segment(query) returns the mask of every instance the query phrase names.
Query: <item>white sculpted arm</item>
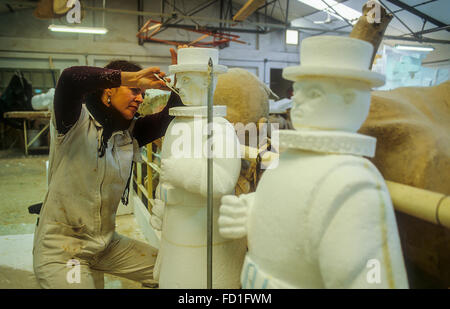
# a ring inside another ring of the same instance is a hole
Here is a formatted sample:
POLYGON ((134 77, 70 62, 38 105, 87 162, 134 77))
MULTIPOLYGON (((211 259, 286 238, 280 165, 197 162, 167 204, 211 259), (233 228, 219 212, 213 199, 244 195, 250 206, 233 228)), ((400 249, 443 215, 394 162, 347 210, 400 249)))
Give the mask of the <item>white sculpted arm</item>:
POLYGON ((221 198, 220 214, 218 221, 219 231, 222 236, 226 238, 236 239, 244 237, 247 235, 247 227, 248 219, 254 200, 255 192, 247 194, 243 194, 238 197, 234 195, 227 195, 221 198))
POLYGON ((150 223, 155 230, 161 231, 162 229, 162 222, 164 215, 164 209, 165 205, 163 200, 157 199, 153 199, 154 203, 152 209, 152 213, 153 213, 150 218, 150 223))
MULTIPOLYGON (((181 187, 190 192, 201 194, 203 196, 207 196, 207 159, 187 159, 171 158, 169 159, 163 159, 161 165, 162 172, 161 177, 162 181, 167 182, 176 187, 181 187)), ((223 196, 223 195, 233 193, 239 175, 240 167, 240 159, 213 159, 213 195, 215 198, 223 196)))
MULTIPOLYGON (((214 157, 213 162, 213 197, 218 198, 226 194, 232 194, 239 176, 241 164, 239 142, 231 125, 226 125, 221 133, 213 135, 213 145, 222 145, 225 150, 230 152, 225 155, 218 157, 214 157)), ((204 155, 202 158, 178 158, 170 157, 161 161, 161 180, 177 187, 181 187, 190 192, 197 193, 207 197, 207 159, 204 155)))
POLYGON ((337 169, 321 184, 320 196, 312 206, 315 207, 311 222, 316 228, 313 237, 322 279, 326 288, 407 288, 408 286, 398 232, 391 200, 383 179, 370 163, 360 166, 356 164, 347 165, 337 169))

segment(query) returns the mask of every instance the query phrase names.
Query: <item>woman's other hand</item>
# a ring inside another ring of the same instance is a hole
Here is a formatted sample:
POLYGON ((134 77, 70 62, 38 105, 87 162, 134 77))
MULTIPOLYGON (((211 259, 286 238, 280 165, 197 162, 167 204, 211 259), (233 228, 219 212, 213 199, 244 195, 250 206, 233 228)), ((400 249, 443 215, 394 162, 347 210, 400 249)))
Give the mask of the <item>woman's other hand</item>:
MULTIPOLYGON (((177 63, 177 53, 174 48, 170 48, 171 58, 171 63, 172 65, 176 65, 177 63)), ((186 45, 178 45, 177 48, 178 50, 184 48, 191 48, 194 46, 190 46, 185 44, 186 45)))
MULTIPOLYGON (((177 63, 177 53, 174 48, 170 48, 169 50, 171 55, 171 63, 172 65, 176 65, 177 63)), ((191 48, 194 46, 190 46, 185 44, 186 45, 178 45, 177 48, 178 50, 184 48, 191 48)), ((174 85, 176 85, 176 74, 174 80, 174 85)))

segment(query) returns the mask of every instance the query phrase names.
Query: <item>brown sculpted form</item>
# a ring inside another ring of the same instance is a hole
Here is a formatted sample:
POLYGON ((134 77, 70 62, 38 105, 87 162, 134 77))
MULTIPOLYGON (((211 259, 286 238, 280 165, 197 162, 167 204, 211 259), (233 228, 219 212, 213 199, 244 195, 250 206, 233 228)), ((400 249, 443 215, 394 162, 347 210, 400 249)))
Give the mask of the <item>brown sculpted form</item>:
POLYGON ((373 4, 369 6, 367 2, 362 9, 362 15, 353 29, 349 36, 352 38, 358 39, 366 41, 370 43, 374 46, 374 51, 372 57, 372 63, 375 58, 376 53, 381 42, 388 25, 393 18, 393 15, 388 13, 384 7, 380 6, 378 14, 374 13, 378 8, 373 4))
POLYGON ((262 82, 253 74, 244 69, 238 68, 230 68, 227 73, 219 75, 216 89, 214 95, 214 105, 227 105, 227 114, 226 119, 233 124, 239 122, 244 124, 253 123, 257 123, 261 117, 267 118, 269 111, 269 95, 262 82))
MULTIPOLYGON (((450 195, 450 80, 437 86, 431 87, 406 87, 388 91, 372 91, 372 101, 369 115, 359 132, 377 138, 376 155, 373 162, 387 180, 450 195)), ((397 212, 397 218, 402 245, 408 268, 408 276, 411 282, 411 288, 438 286, 445 288, 450 287, 450 230, 414 218, 401 213, 397 212)))
MULTIPOLYGON (((227 73, 219 75, 217 85, 214 94, 214 105, 227 105, 227 115, 225 118, 233 124, 240 123, 246 125, 250 123, 260 124, 267 123, 269 108, 269 92, 264 86, 262 82, 253 74, 244 69, 238 68, 230 68, 227 73)), ((254 192, 259 179, 262 173, 259 164, 242 160, 240 176, 236 185, 235 192, 237 196, 244 193, 254 192)))
MULTIPOLYGON (((422 87, 399 88, 391 91, 373 91, 369 115, 359 132, 377 138, 376 155, 373 162, 386 179, 411 186, 450 195, 450 81, 437 86, 428 88, 422 87)), ((450 287, 450 230, 412 217, 396 211, 399 232, 411 288, 441 287, 446 288, 450 287)), ((362 10, 363 14, 349 36, 369 42, 374 46, 373 60, 392 16, 381 6, 380 23, 370 23, 367 17, 372 9, 366 4, 362 10)))
POLYGON ((361 133, 377 137, 377 150, 374 162, 383 174, 386 179, 417 187, 426 189, 450 195, 450 81, 434 87, 411 87, 399 88, 389 91, 372 91, 372 101, 369 115, 360 131, 361 133))

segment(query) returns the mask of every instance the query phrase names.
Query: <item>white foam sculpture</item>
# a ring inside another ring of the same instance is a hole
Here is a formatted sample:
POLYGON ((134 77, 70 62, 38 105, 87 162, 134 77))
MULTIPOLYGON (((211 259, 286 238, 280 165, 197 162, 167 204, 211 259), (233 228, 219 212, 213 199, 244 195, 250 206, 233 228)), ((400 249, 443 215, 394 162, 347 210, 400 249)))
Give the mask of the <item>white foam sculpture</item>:
POLYGON ((241 275, 242 288, 407 288, 408 284, 393 207, 384 179, 372 163, 362 156, 371 157, 375 154, 376 139, 355 133, 364 121, 369 111, 371 86, 381 86, 385 80, 383 76, 368 70, 373 48, 369 43, 350 38, 323 36, 317 36, 303 40, 301 51, 301 66, 289 67, 283 70, 284 78, 294 81, 294 92, 291 116, 295 130, 279 130, 280 146, 286 149, 280 156, 277 168, 265 170, 255 192, 238 197, 230 195, 222 198, 219 221, 220 234, 231 239, 247 238, 249 244, 241 275))
POLYGON ((51 88, 48 92, 40 94, 33 96, 31 100, 32 108, 35 110, 47 110, 52 107, 52 103, 54 98, 55 90, 55 88, 51 88))
MULTIPOLYGON (((176 73, 177 83, 182 101, 186 106, 171 108, 169 113, 175 117, 168 127, 161 150, 161 181, 156 190, 156 213, 163 214, 162 221, 155 217, 152 226, 162 222, 161 241, 155 269, 155 276, 159 281, 159 288, 207 288, 207 282, 207 113, 208 59, 213 59, 213 70, 215 74, 226 72, 227 68, 218 64, 218 50, 208 48, 185 48, 178 51, 178 64, 169 67, 169 73, 176 73)), ((246 243, 244 239, 230 241, 219 234, 217 221, 219 213, 220 198, 227 194, 234 194, 234 190, 240 171, 241 164, 239 142, 233 126, 222 116, 226 116, 226 106, 213 106, 213 137, 211 143, 214 149, 213 160, 213 269, 212 288, 240 288, 240 272, 246 250, 246 243)))

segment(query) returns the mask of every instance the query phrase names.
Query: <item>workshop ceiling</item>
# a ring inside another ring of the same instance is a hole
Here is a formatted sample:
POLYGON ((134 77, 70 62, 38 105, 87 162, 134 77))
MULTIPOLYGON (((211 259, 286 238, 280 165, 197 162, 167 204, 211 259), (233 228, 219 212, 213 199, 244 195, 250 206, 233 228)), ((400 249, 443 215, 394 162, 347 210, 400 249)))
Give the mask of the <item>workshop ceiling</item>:
MULTIPOLYGON (((426 37, 438 40, 450 40, 449 23, 450 25, 450 1, 446 0, 403 0, 399 1, 409 6, 412 10, 416 10, 426 15, 431 18, 424 24, 424 18, 416 15, 412 12, 407 10, 392 3, 396 1, 381 0, 382 4, 395 14, 397 18, 392 19, 385 35, 413 37, 410 32, 419 32, 447 26, 447 28, 439 31, 430 32, 422 35, 426 37), (440 22, 438 26, 429 20, 436 20, 440 22)), ((315 9, 297 0, 289 0, 288 15, 288 20, 292 26, 296 26, 306 28, 322 29, 331 33, 335 31, 350 32, 352 27, 346 22, 331 16, 331 22, 318 24, 328 19, 328 13, 315 9)), ((288 0, 281 0, 277 1, 267 1, 268 3, 273 2, 266 10, 263 9, 258 12, 262 14, 266 13, 272 18, 280 22, 285 22, 286 10, 288 0)), ((336 1, 356 10, 360 12, 362 7, 368 0, 338 0, 336 1)), ((248 0, 234 0, 235 4, 244 5, 248 0)), ((317 31, 304 31, 313 34, 317 34, 317 31)), ((319 3, 323 0, 315 0, 319 3)))
MULTIPOLYGON (((418 16, 411 12, 392 3, 395 1, 383 0, 381 2, 386 8, 394 13, 396 17, 391 21, 385 35, 400 36, 412 36, 410 32, 420 32, 423 30, 428 30, 450 24, 450 1, 446 0, 402 0, 401 2, 418 11, 426 15, 431 18, 424 24, 424 18, 418 16), (443 24, 436 25, 429 20, 436 20, 443 24)), ((343 21, 333 18, 331 23, 327 24, 316 24, 315 22, 323 21, 327 18, 327 14, 322 11, 315 10, 312 14, 303 14, 299 13, 297 17, 289 15, 291 24, 306 27, 322 28, 328 30, 345 31, 350 32, 352 27, 343 21)), ((436 39, 449 40, 450 38, 449 28, 427 34, 424 36, 436 39)), ((341 3, 356 10, 360 11, 366 0, 348 0, 341 3)), ((294 3, 299 1, 293 0, 294 3)))
MULTIPOLYGON (((227 27, 229 31, 241 29, 249 30, 266 31, 285 29, 287 25, 312 35, 327 34, 340 34, 345 35, 351 31, 351 24, 328 14, 322 10, 318 10, 298 0, 268 0, 264 1, 248 0, 222 0, 212 1, 204 0, 200 1, 184 0, 164 0, 157 3, 166 3, 165 14, 171 11, 170 5, 174 3, 178 7, 184 9, 188 12, 195 12, 191 18, 186 18, 177 24, 182 25, 192 25, 214 27, 227 27), (216 16, 208 16, 211 20, 205 20, 205 8, 218 7, 221 2, 223 6, 222 19, 230 20, 248 1, 254 1, 258 3, 265 3, 241 23, 220 24, 219 11, 216 16), (225 13, 231 3, 233 14, 225 13), (311 28, 324 30, 322 31, 312 31, 311 28), (260 25, 265 23, 269 26, 260 25)), ((449 27, 450 19, 450 0, 379 0, 387 9, 395 14, 395 18, 391 22, 385 34, 385 41, 403 41, 410 41, 415 44, 422 43, 435 46, 440 45, 443 51, 450 54, 450 31, 449 27)), ((36 3, 36 1, 0 0, 0 14, 13 14, 15 10, 24 9, 8 3, 36 3)), ((325 0, 329 3, 336 2, 343 4, 360 12, 367 0, 325 0)), ((90 5, 94 4, 101 9, 101 1, 86 1, 90 5)), ((313 0, 317 3, 323 3, 324 0, 313 0)), ((149 0, 141 0, 145 5, 149 0)), ((104 2, 108 9, 108 0, 104 2)))
MULTIPOLYGON (((380 2, 398 17, 392 20, 386 32, 386 35, 399 36, 408 36, 413 37, 410 32, 419 32, 435 28, 447 26, 445 29, 424 34, 424 37, 440 40, 450 40, 450 30, 448 26, 450 22, 450 0, 381 0, 380 2), (400 2, 419 12, 424 14, 432 20, 438 20, 441 24, 437 25, 429 20, 424 24, 424 18, 416 15, 412 12, 393 3, 400 2)), ((266 0, 264 5, 257 11, 260 15, 259 21, 263 22, 284 24, 287 21, 290 25, 295 27, 321 29, 330 33, 351 32, 351 26, 346 22, 331 16, 331 21, 328 23, 320 23, 330 18, 327 13, 316 9, 298 0, 266 0), (286 21, 286 11, 288 16, 286 21)), ((18 10, 17 5, 11 5, 11 3, 35 3, 39 1, 0 0, 0 14, 14 13, 14 10, 18 10)), ((169 3, 176 3, 177 7, 186 8, 198 6, 202 3, 207 3, 208 1, 201 1, 195 2, 187 0, 166 1, 166 13, 170 8, 169 3)), ((325 0, 327 1, 337 2, 359 11, 367 0, 325 0)), ((250 0, 232 0, 234 14, 250 0)), ((90 4, 95 3, 98 5, 99 1, 86 1, 90 4)), ((203 15, 201 10, 192 16, 203 15)), ((231 1, 223 0, 226 6, 231 1)), ((323 0, 315 0, 315 2, 322 3, 323 0)), ((317 34, 317 30, 309 32, 317 34)), ((221 1, 215 1, 217 6, 221 1)), ((207 24, 211 25, 212 21, 208 21, 207 24)), ((246 28, 249 24, 244 21, 246 28)), ((108 7, 108 1, 106 0, 106 7, 108 7)), ((144 0, 144 6, 148 0, 144 0)), ((253 13, 253 21, 256 14, 253 13)))

